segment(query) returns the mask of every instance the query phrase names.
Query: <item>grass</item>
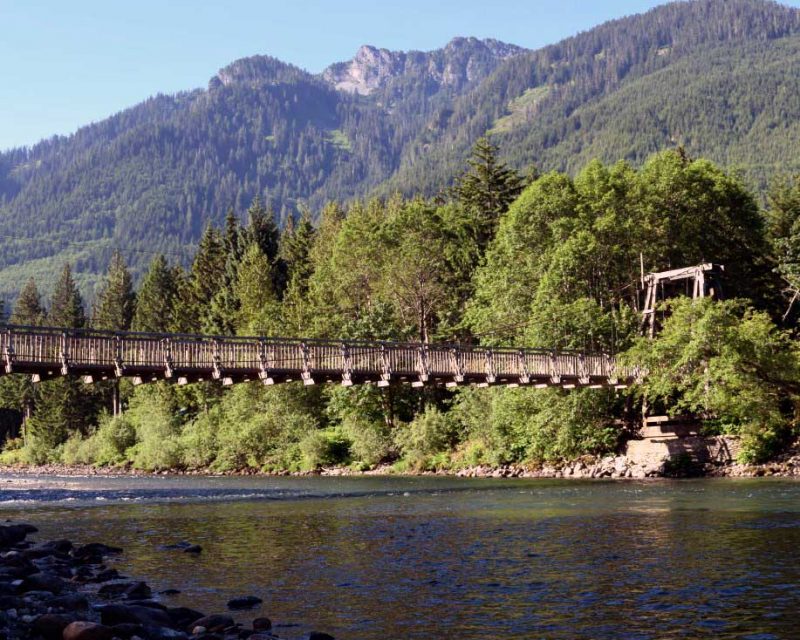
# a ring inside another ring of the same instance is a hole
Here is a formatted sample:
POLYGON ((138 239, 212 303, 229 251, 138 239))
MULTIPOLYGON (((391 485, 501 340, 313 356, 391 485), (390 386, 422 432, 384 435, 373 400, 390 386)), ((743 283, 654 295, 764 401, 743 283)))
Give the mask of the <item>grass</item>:
POLYGON ((501 133, 508 132, 519 126, 527 124, 535 112, 538 105, 548 94, 550 90, 549 86, 545 85, 528 89, 520 96, 510 101, 508 107, 509 113, 495 121, 494 125, 490 133, 501 133))

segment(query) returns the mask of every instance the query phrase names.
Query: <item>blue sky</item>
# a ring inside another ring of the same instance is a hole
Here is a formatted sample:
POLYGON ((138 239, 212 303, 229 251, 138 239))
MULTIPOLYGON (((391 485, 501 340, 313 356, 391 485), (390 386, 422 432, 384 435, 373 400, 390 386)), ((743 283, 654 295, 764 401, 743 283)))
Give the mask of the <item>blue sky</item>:
POLYGON ((0 0, 0 56, 4 71, 0 83, 0 150, 32 143, 54 134, 65 134, 154 95, 205 86, 216 70, 238 58, 255 54, 268 54, 315 72, 336 61, 349 59, 362 43, 400 50, 438 48, 457 35, 491 37, 532 48, 548 44, 609 19, 643 11, 661 3, 656 0, 325 0, 214 0, 127 0, 0 0))

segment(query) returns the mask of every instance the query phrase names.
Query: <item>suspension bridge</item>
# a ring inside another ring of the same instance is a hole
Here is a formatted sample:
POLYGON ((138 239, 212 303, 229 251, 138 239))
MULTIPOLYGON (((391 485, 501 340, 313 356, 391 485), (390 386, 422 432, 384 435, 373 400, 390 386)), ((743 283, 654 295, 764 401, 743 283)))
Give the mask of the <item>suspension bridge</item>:
POLYGON ((638 370, 619 365, 610 354, 524 348, 474 347, 455 344, 429 344, 363 340, 290 339, 263 337, 240 337, 159 333, 116 332, 81 329, 3 325, 0 329, 0 352, 4 361, 3 373, 29 375, 37 382, 61 376, 78 376, 88 383, 125 377, 137 384, 166 380, 181 384, 216 380, 225 385, 258 380, 267 385, 296 381, 306 384, 337 382, 343 385, 374 384, 381 387, 405 383, 418 388, 428 384, 451 387, 463 384, 575 388, 625 387, 638 377, 638 370))

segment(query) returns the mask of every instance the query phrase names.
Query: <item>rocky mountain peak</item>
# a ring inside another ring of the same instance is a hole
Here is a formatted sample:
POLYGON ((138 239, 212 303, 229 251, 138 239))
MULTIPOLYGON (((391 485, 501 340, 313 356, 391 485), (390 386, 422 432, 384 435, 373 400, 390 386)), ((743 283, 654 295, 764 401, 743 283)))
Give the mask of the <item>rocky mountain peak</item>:
POLYGON ((322 72, 322 79, 339 90, 362 95, 368 95, 383 87, 394 79, 402 76, 413 75, 422 80, 431 80, 440 86, 453 86, 457 88, 480 79, 490 72, 502 60, 526 50, 520 47, 495 40, 457 37, 453 39, 444 48, 428 52, 413 51, 409 52, 399 52, 367 45, 361 46, 351 60, 334 64, 322 72))

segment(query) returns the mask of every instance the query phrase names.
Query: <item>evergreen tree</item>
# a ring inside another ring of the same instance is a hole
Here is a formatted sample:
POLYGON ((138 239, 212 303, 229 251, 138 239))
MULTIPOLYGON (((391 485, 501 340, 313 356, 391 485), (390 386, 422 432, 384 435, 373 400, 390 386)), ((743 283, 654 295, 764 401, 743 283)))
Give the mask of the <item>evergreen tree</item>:
POLYGON ((515 171, 499 160, 498 155, 499 148, 487 137, 482 137, 475 144, 468 162, 469 169, 458 181, 454 189, 457 200, 474 217, 477 237, 484 248, 494 235, 494 231, 501 215, 507 211, 509 206, 522 191, 524 181, 515 171))
MULTIPOLYGON (((36 395, 35 388, 28 375, 11 375, 0 378, 0 406, 17 410, 21 412, 23 419, 23 436, 26 429, 28 420, 32 414, 36 395)), ((19 296, 9 319, 10 323, 25 326, 37 326, 43 324, 46 314, 34 278, 30 278, 23 288, 19 296)))
POLYGON ((240 265, 234 292, 239 304, 236 326, 239 334, 259 335, 276 334, 280 328, 280 305, 272 286, 272 277, 270 261, 255 241, 247 248, 240 265))
POLYGON ((85 326, 86 321, 83 302, 76 284, 73 278, 70 265, 65 263, 59 279, 56 284, 52 299, 51 306, 47 318, 47 322, 50 326, 70 328, 80 328, 85 326))
POLYGON ((247 243, 255 242, 272 263, 278 255, 280 233, 275 221, 274 213, 271 208, 266 207, 259 196, 256 196, 248 210, 248 225, 246 229, 247 243))
MULTIPOLYGON (((36 399, 36 410, 29 422, 31 436, 30 449, 33 460, 38 463, 46 462, 56 453, 57 449, 71 434, 83 431, 91 422, 94 407, 88 394, 80 381, 72 377, 64 377, 43 383, 39 388, 36 399)), ((48 325, 67 328, 80 328, 86 325, 83 303, 72 274, 69 264, 65 264, 54 291, 50 310, 47 317, 48 325)))
POLYGON ((145 332, 167 332, 172 328, 175 317, 175 307, 177 303, 177 289, 173 271, 169 266, 166 259, 163 255, 158 255, 152 261, 139 289, 136 307, 132 325, 133 330, 145 332))
POLYGON ((225 232, 223 246, 225 261, 220 286, 211 301, 208 317, 203 329, 213 334, 229 335, 235 332, 239 303, 235 290, 242 253, 243 232, 232 210, 230 210, 226 218, 225 232))
POLYGON ((46 311, 42 304, 40 295, 34 278, 31 277, 27 282, 21 291, 9 319, 10 323, 19 325, 34 326, 43 324, 46 316, 46 311))
POLYGON ((285 265, 287 278, 290 289, 294 284, 295 288, 299 287, 304 292, 310 275, 312 271, 312 266, 310 262, 310 255, 315 239, 316 231, 312 223, 309 211, 304 210, 296 226, 292 218, 288 220, 280 239, 279 258, 285 265))
POLYGON ((106 281, 98 296, 93 312, 92 324, 94 328, 117 331, 129 330, 134 316, 136 301, 136 297, 133 289, 131 276, 121 254, 117 251, 113 255, 109 267, 106 281))
POLYGON ((187 330, 194 332, 198 332, 209 325, 211 302, 222 285, 225 270, 226 258, 223 241, 218 230, 209 225, 204 232, 192 265, 190 273, 188 287, 184 289, 183 301, 187 330))

